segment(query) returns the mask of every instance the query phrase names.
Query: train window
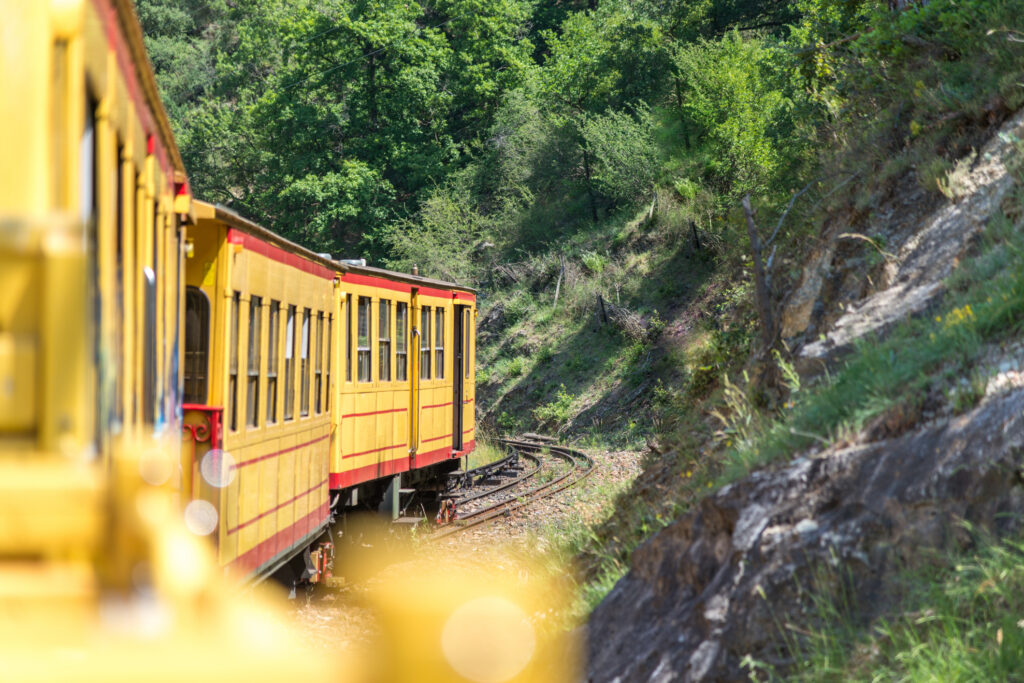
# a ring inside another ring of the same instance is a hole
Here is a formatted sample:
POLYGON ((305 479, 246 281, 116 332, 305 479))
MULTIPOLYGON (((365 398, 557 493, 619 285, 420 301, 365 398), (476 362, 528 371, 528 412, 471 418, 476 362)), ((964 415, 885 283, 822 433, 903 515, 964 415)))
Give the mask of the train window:
POLYGON ((305 307, 303 315, 302 340, 301 351, 301 380, 300 415, 304 417, 309 414, 310 365, 309 361, 310 343, 311 310, 305 307))
POLYGON ((155 272, 151 267, 147 266, 142 268, 143 276, 144 317, 143 340, 143 416, 146 424, 155 424, 157 420, 157 320, 156 312, 157 298, 157 284, 155 272))
POLYGON ((398 381, 407 381, 407 352, 408 304, 399 301, 396 305, 395 346, 396 350, 395 357, 395 379, 398 381))
POLYGON ((229 367, 228 408, 229 422, 231 430, 237 430, 238 359, 240 303, 240 292, 236 291, 233 293, 230 324, 230 341, 229 350, 230 356, 229 367))
POLYGON ((332 343, 333 341, 333 315, 329 314, 327 318, 328 332, 326 349, 327 349, 326 387, 325 410, 330 411, 331 395, 331 376, 333 349, 332 343))
POLYGON ((371 299, 367 297, 359 297, 358 301, 357 340, 357 362, 358 382, 368 382, 372 380, 371 371, 370 327, 371 305, 371 299))
POLYGON ((435 331, 435 378, 440 379, 444 379, 444 371, 445 367, 444 358, 445 320, 444 314, 445 310, 439 307, 435 309, 436 320, 435 331))
POLYGON ((279 362, 278 355, 279 318, 280 302, 273 299, 270 303, 268 322, 268 353, 266 417, 266 422, 271 425, 277 421, 277 382, 279 362))
POLYGON ((247 425, 253 427, 259 427, 259 378, 261 358, 262 324, 262 297, 252 296, 250 300, 248 333, 247 393, 247 425))
POLYGON ((314 399, 315 413, 319 415, 322 411, 322 386, 323 334, 324 312, 317 312, 317 323, 315 333, 315 352, 314 371, 315 375, 314 388, 314 399))
POLYGON ((352 294, 347 294, 345 298, 346 352, 346 381, 351 383, 352 379, 352 294))
POLYGON ((470 376, 471 340, 471 328, 472 320, 470 308, 466 307, 463 311, 463 315, 464 319, 463 326, 464 341, 463 346, 463 359, 464 375, 467 380, 470 376))
POLYGON ((208 367, 210 306, 208 298, 202 290, 194 286, 187 286, 186 291, 184 392, 184 403, 205 404, 207 400, 207 379, 208 367))
POLYGON ((390 327, 391 329, 390 320, 391 302, 388 300, 379 300, 379 322, 378 326, 379 344, 378 348, 379 362, 379 381, 391 381, 390 362, 391 348, 390 327))
POLYGON ((431 353, 431 307, 422 307, 421 312, 420 361, 420 379, 430 379, 431 353))
POLYGON ((125 295, 123 266, 124 262, 124 237, 125 221, 124 202, 125 194, 122 161, 124 154, 124 148, 120 141, 119 136, 115 136, 115 162, 113 166, 113 180, 115 188, 115 257, 114 261, 115 275, 115 301, 113 314, 116 329, 114 337, 115 388, 114 419, 119 427, 122 423, 124 415, 125 376, 124 367, 124 329, 124 295, 125 295))
POLYGON ((284 420, 293 420, 294 410, 294 363, 296 306, 289 306, 287 312, 285 350, 285 387, 284 420))

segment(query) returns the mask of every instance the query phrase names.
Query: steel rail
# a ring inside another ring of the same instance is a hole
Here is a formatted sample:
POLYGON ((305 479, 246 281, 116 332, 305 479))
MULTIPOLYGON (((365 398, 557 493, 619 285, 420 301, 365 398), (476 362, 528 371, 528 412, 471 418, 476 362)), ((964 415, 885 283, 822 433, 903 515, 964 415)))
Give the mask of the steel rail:
POLYGON ((594 461, 584 452, 571 448, 542 443, 508 439, 501 439, 502 444, 515 448, 525 455, 527 451, 535 452, 547 449, 550 453, 566 460, 572 467, 560 476, 517 497, 500 502, 469 514, 458 520, 448 527, 431 535, 430 540, 438 540, 482 524, 526 506, 535 501, 561 491, 583 480, 594 471, 594 461))
POLYGON ((531 454, 520 452, 516 455, 520 455, 532 461, 534 467, 511 481, 468 496, 457 498, 451 495, 450 499, 454 500, 457 505, 488 496, 512 487, 533 476, 540 470, 540 459, 531 454))

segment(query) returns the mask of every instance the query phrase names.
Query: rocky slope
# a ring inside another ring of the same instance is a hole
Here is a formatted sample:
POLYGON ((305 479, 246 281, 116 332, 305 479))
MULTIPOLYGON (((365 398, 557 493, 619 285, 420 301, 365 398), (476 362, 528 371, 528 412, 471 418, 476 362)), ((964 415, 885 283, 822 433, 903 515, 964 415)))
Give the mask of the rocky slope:
MULTIPOLYGON (((713 494, 634 553, 630 570, 592 615, 588 627, 588 681, 731 681, 749 678, 741 663, 748 656, 785 673, 792 640, 815 621, 814 598, 843 595, 852 609, 851 619, 866 621, 884 612, 894 595, 893 571, 926 553, 959 547, 970 542, 962 521, 999 535, 1018 531, 1024 517, 1024 394, 1020 387, 1018 365, 1004 350, 994 350, 996 372, 979 407, 959 417, 938 417, 891 434, 868 431, 850 442, 803 454, 782 466, 757 472, 713 494)), ((996 212, 1014 184, 1006 165, 1014 150, 1008 134, 1024 137, 1023 113, 1010 120, 971 163, 963 163, 949 201, 909 222, 914 206, 893 219, 883 276, 851 306, 823 313, 822 290, 828 277, 844 277, 836 245, 850 234, 836 228, 808 269, 789 309, 787 334, 810 341, 797 353, 806 371, 826 366, 842 356, 859 336, 881 333, 906 316, 920 314, 943 296, 943 283, 987 219, 996 212)))

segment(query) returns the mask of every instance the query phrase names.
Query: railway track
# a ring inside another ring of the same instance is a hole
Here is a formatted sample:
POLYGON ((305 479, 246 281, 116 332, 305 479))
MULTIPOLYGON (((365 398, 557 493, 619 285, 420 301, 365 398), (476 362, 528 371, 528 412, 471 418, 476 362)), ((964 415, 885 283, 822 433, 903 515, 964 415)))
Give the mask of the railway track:
POLYGON ((453 499, 458 513, 457 519, 430 536, 430 541, 439 540, 491 521, 524 507, 537 500, 554 494, 580 482, 591 474, 594 468, 593 460, 585 453, 576 449, 535 441, 504 439, 499 442, 513 451, 513 455, 526 459, 535 465, 532 469, 508 482, 489 488, 485 491, 453 499), (530 487, 526 482, 531 479, 536 479, 543 470, 543 457, 546 453, 562 463, 556 467, 548 462, 551 478, 530 487), (464 504, 471 502, 479 503, 467 509, 464 504))

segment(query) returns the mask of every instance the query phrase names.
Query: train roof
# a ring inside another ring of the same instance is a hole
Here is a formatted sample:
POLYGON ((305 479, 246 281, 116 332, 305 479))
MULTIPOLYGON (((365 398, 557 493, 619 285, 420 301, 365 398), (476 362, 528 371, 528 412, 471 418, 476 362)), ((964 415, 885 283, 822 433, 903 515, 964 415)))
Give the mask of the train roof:
POLYGON ((145 46, 142 28, 132 0, 113 0, 112 2, 131 60, 134 70, 155 123, 159 137, 168 154, 169 160, 174 172, 173 182, 187 186, 187 175, 157 84, 154 71, 145 46))
POLYGON ((465 285, 369 266, 359 266, 327 258, 283 237, 244 217, 223 205, 194 200, 193 205, 196 211, 197 218, 218 220, 234 228, 242 230, 276 246, 314 262, 341 273, 351 273, 384 278, 418 285, 459 290, 476 294, 476 289, 465 285))

